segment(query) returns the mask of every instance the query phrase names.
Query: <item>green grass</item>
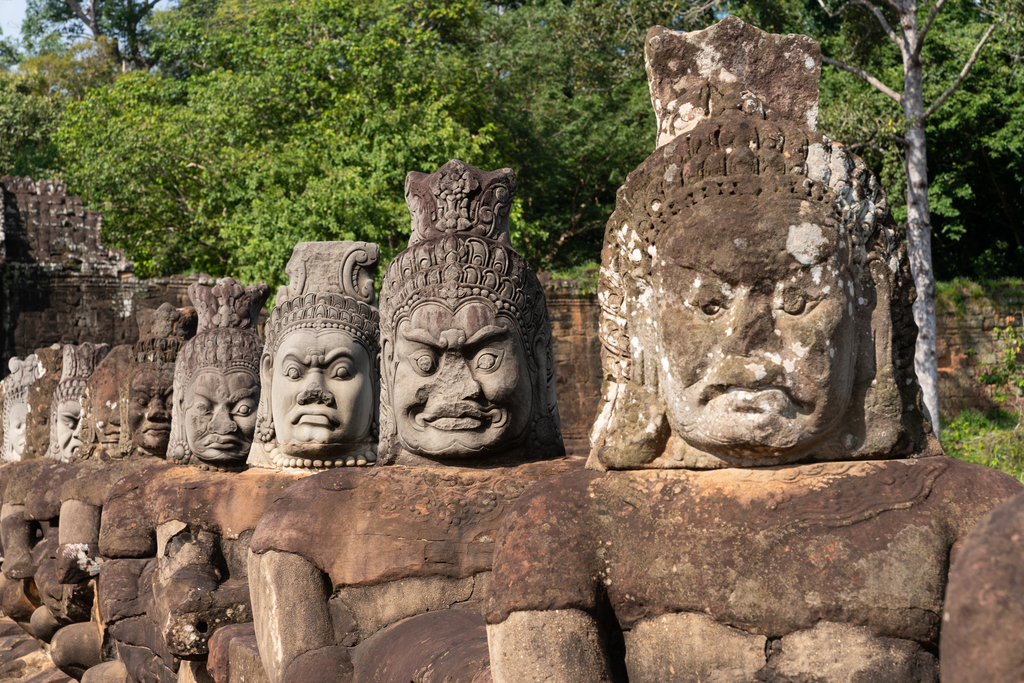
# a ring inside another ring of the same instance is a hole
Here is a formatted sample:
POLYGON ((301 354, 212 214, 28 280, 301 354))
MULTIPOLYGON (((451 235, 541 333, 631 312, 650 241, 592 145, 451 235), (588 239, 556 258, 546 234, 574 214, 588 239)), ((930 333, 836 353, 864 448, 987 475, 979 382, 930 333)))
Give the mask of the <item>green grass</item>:
POLYGON ((1024 427, 1019 428, 1018 415, 1001 409, 994 409, 986 414, 967 408, 948 424, 944 424, 941 431, 943 446, 946 454, 968 462, 987 466, 1008 473, 1024 483, 1024 427))
POLYGON ((596 293, 597 287, 600 264, 592 261, 564 270, 550 272, 552 279, 558 281, 571 281, 578 290, 578 293, 583 295, 596 293))

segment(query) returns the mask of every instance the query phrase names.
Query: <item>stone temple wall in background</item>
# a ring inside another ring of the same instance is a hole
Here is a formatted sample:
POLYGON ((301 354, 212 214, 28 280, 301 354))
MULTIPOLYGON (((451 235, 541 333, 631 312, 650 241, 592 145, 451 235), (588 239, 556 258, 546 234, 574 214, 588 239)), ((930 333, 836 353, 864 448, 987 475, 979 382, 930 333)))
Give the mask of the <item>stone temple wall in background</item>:
POLYGON ((132 263, 120 251, 102 245, 99 235, 101 214, 85 209, 81 199, 67 194, 65 185, 56 181, 5 176, 0 179, 2 206, 0 213, 0 322, 0 360, 5 375, 8 359, 54 343, 104 342, 113 345, 135 342, 138 334, 134 314, 138 308, 155 308, 165 301, 178 306, 188 305, 186 289, 196 278, 165 278, 143 281, 134 276, 132 263))

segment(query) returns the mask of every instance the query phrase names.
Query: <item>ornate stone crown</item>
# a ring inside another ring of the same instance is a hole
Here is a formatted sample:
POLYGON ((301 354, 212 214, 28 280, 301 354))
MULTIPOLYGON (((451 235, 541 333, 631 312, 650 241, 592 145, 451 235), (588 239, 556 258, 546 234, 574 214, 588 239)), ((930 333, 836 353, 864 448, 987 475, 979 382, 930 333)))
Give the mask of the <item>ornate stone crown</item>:
POLYGON ((286 270, 290 283, 279 288, 275 306, 266 325, 267 352, 273 356, 281 339, 294 329, 301 328, 324 329, 342 329, 350 333, 363 343, 373 358, 379 350, 378 313, 373 284, 373 274, 379 259, 379 247, 371 242, 304 242, 296 245, 286 270))
POLYGON ((46 458, 59 460, 63 459, 57 439, 58 409, 62 403, 72 400, 80 402, 89 377, 110 350, 109 345, 86 343, 79 345, 63 345, 63 361, 61 378, 54 392, 50 406, 50 440, 46 458))
POLYGON ((222 278, 212 287, 196 284, 189 285, 188 294, 198 313, 199 330, 195 337, 183 344, 175 363, 171 434, 167 458, 175 462, 199 465, 192 456, 187 440, 184 413, 184 403, 193 378, 200 371, 211 368, 222 371, 240 369, 248 371, 258 380, 260 359, 264 345, 255 332, 260 312, 271 290, 266 284, 251 285, 244 287, 231 278, 222 278))

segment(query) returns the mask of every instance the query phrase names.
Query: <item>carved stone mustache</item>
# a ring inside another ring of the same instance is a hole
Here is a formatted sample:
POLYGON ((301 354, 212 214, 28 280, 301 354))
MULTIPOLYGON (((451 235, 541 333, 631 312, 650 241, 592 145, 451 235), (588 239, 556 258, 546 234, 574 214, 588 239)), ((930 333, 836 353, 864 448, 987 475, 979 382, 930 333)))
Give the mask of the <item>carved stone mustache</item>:
POLYGON ((300 405, 321 404, 329 406, 333 405, 334 401, 334 395, 318 386, 315 385, 306 387, 297 397, 296 402, 300 405))
POLYGON ((460 418, 464 417, 478 419, 485 419, 490 417, 493 411, 486 411, 478 404, 472 402, 462 401, 451 403, 445 403, 431 410, 422 412, 418 418, 423 421, 431 421, 443 418, 460 418))

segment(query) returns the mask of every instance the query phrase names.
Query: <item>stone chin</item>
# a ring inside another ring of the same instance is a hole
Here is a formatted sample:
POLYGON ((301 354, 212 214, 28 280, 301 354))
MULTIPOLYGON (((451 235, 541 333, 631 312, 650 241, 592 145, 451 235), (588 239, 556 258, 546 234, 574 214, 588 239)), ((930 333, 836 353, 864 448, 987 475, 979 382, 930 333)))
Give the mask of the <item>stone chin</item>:
POLYGON ((369 444, 365 441, 346 441, 342 442, 330 441, 279 441, 277 445, 279 450, 285 455, 297 458, 321 460, 333 460, 343 458, 348 455, 362 452, 366 450, 369 444))

